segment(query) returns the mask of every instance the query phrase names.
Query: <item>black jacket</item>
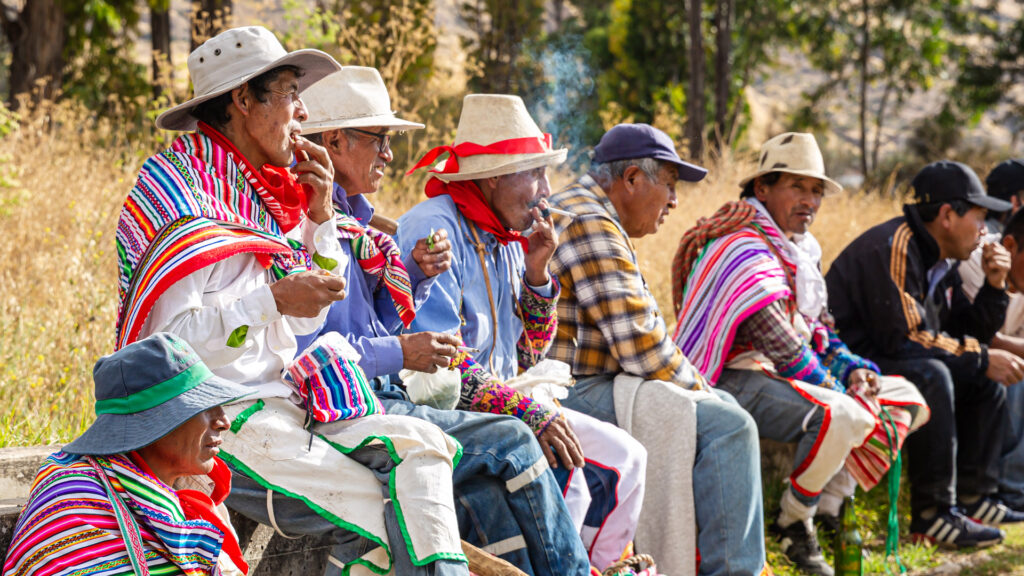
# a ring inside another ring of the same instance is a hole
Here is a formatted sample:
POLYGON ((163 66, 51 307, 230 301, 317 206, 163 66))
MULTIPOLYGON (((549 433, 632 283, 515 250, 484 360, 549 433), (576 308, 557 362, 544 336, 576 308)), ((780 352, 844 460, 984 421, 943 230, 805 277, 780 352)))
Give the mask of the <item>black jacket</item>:
POLYGON ((874 227, 850 243, 832 264, 826 277, 830 307, 842 338, 855 353, 874 359, 937 358, 943 360, 956 380, 974 380, 984 375, 988 366, 987 344, 1002 325, 1008 301, 1007 293, 984 283, 972 305, 963 291, 955 264, 938 283, 931 299, 927 299, 929 271, 939 258, 939 246, 925 228, 913 206, 904 207, 904 215, 874 227))

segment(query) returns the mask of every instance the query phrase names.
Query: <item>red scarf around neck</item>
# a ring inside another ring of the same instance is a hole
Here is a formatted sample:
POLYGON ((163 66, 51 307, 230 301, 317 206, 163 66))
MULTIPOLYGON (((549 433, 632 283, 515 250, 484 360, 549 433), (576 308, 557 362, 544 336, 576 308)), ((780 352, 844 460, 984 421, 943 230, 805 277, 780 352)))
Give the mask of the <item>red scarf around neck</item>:
POLYGON ((273 166, 266 164, 257 170, 229 139, 208 124, 200 121, 198 125, 199 129, 216 144, 234 155, 237 162, 241 164, 246 178, 254 188, 285 234, 300 223, 308 209, 307 194, 307 185, 298 183, 288 168, 273 166))
POLYGON ((509 230, 503 226, 484 198, 480 189, 472 180, 445 182, 437 178, 430 178, 426 184, 425 191, 427 197, 431 198, 442 195, 449 195, 463 215, 481 229, 494 235, 503 246, 512 241, 519 242, 522 246, 524 253, 528 252, 529 240, 517 231, 509 230))
MULTIPOLYGON (((191 489, 174 490, 183 512, 188 520, 204 520, 216 526, 224 536, 221 549, 243 573, 248 573, 248 565, 245 560, 233 528, 226 523, 216 511, 215 507, 223 503, 229 494, 231 486, 231 471, 223 461, 215 457, 213 469, 208 476, 213 483, 213 489, 210 495, 191 489)), ((152 478, 160 480, 137 451, 133 451, 127 454, 134 464, 152 478)))

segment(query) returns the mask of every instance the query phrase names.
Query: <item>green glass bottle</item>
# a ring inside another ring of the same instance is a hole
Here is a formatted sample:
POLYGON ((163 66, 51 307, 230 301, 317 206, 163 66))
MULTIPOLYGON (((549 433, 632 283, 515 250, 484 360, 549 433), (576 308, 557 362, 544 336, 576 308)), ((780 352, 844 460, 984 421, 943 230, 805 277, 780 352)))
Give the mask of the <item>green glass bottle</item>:
POLYGON ((836 534, 833 549, 834 556, 835 576, 863 576, 862 552, 863 542, 857 527, 853 495, 845 499, 841 509, 839 530, 836 534))

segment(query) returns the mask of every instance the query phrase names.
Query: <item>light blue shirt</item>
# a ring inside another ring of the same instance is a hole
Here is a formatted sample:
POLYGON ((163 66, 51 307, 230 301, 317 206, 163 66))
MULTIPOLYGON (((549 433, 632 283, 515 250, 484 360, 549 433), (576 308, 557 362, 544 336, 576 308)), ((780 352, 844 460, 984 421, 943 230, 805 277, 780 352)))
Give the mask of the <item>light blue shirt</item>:
MULTIPOLYGON (((402 253, 410 253, 418 239, 427 237, 431 231, 446 230, 452 246, 452 265, 450 270, 436 277, 425 301, 419 306, 412 330, 454 333, 460 329, 465 345, 479 349, 481 353, 472 355, 480 365, 490 370, 493 358, 493 374, 503 380, 516 376, 518 369, 516 345, 524 326, 514 310, 519 298, 525 271, 524 251, 517 241, 503 246, 491 233, 481 230, 460 214, 453 200, 445 194, 423 201, 401 217, 397 240, 402 253), (472 229, 476 232, 483 247, 495 313, 497 336, 492 326, 491 300, 488 296, 487 281, 475 244, 472 229)), ((546 287, 534 288, 539 294, 550 297, 555 289, 550 281, 546 287)))
MULTIPOLYGON (((359 364, 369 379, 397 373, 403 366, 403 356, 400 343, 395 334, 401 333, 402 325, 389 292, 382 286, 378 288, 378 277, 364 272, 355 258, 351 245, 346 239, 340 242, 342 250, 348 255, 350 264, 344 271, 346 283, 346 298, 332 304, 323 326, 316 333, 297 337, 299 355, 323 332, 336 331, 345 337, 362 356, 359 364)), ((374 212, 372 204, 362 195, 346 196, 345 190, 335 183, 334 197, 335 205, 347 214, 357 219, 361 225, 368 226, 374 212)), ((427 279, 408 251, 403 251, 403 261, 409 274, 417 306, 429 296, 432 282, 427 279)))

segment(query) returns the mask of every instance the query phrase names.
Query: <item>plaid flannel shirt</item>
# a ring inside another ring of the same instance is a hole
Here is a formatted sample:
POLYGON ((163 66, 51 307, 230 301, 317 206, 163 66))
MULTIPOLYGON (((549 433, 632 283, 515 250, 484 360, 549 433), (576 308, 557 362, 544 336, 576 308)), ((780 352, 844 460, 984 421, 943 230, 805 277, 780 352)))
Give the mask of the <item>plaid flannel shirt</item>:
POLYGON ((639 268, 634 248, 620 222, 615 208, 604 192, 590 176, 584 175, 575 184, 549 198, 551 205, 575 213, 575 219, 556 216, 556 226, 560 235, 559 245, 551 262, 551 270, 563 288, 557 311, 559 325, 548 357, 568 363, 576 377, 625 372, 648 379, 672 382, 689 389, 708 389, 707 383, 672 341, 664 320, 639 268))

